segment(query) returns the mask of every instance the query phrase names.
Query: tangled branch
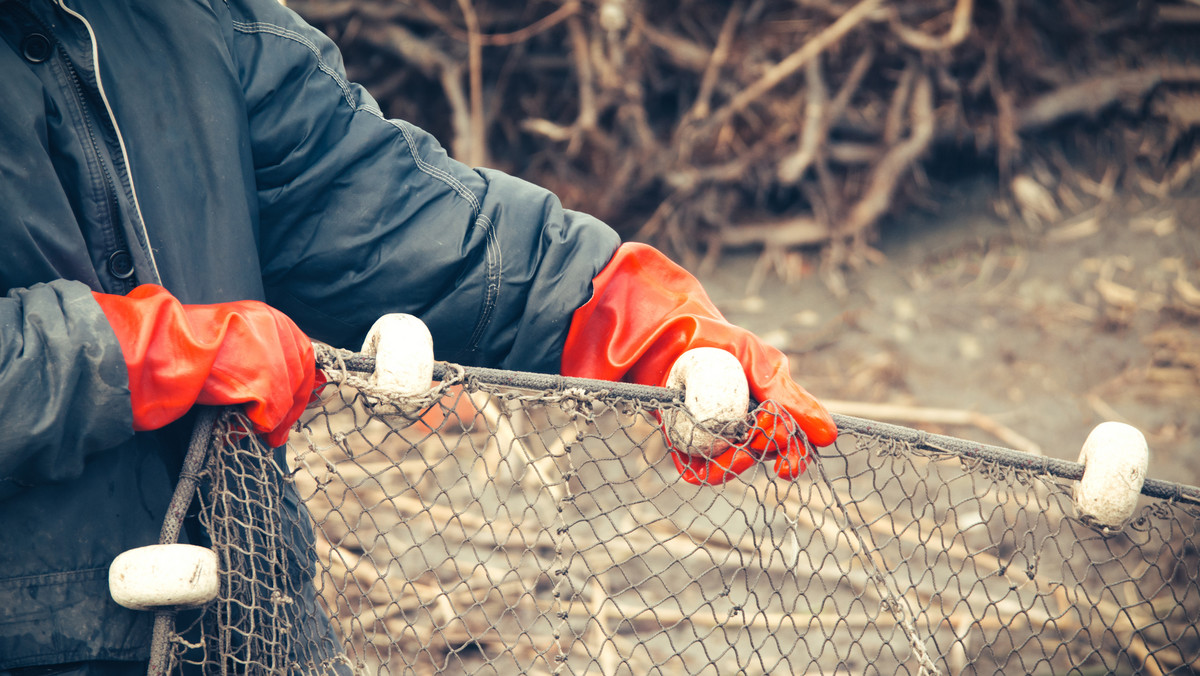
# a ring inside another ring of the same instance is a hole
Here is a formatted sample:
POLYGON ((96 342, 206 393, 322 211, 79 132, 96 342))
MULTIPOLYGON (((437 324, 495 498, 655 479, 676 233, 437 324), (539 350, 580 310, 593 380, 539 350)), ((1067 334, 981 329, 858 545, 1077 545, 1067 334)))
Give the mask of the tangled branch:
POLYGON ((1200 82, 1200 66, 1186 57, 1200 30, 1194 7, 1165 1, 1151 13, 1119 0, 1077 0, 1067 3, 880 0, 738 0, 729 4, 700 0, 681 6, 637 0, 458 0, 448 5, 422 0, 294 0, 289 4, 340 43, 353 77, 365 83, 390 115, 406 117, 439 135, 460 160, 498 166, 555 190, 567 206, 593 212, 626 234, 667 246, 688 261, 706 247, 711 261, 724 247, 759 246, 777 261, 781 251, 825 247, 833 265, 853 259, 883 220, 922 192, 922 169, 932 159, 964 154, 993 159, 1003 185, 1053 145, 1027 141, 1050 132, 1073 139, 1138 128, 1133 141, 1106 141, 1104 162, 1119 161, 1136 184, 1153 185, 1158 193, 1177 189, 1191 177, 1200 136, 1181 106, 1146 106, 1164 90, 1188 91, 1200 82), (1172 166, 1137 165, 1152 140, 1164 157, 1181 158, 1172 166), (1111 158, 1113 143, 1128 156, 1111 158))

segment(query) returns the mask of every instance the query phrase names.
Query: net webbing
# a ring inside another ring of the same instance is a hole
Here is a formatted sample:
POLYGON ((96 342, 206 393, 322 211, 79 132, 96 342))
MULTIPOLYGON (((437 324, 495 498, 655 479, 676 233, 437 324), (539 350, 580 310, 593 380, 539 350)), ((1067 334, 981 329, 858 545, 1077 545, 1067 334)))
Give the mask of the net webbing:
POLYGON ((1164 483, 1171 498, 1144 497, 1130 524, 1107 535, 1083 523, 1073 514, 1071 480, 1046 471, 1035 459, 1027 465, 894 434, 844 430, 835 447, 815 450, 807 472, 796 482, 778 480, 764 463, 723 487, 699 487, 684 483, 670 460, 656 412, 678 404, 611 384, 599 389, 560 379, 528 382, 510 374, 499 386, 460 369, 443 369, 435 403, 418 411, 392 406, 340 360, 325 364, 334 386, 304 420, 283 454, 263 449, 231 412, 222 418, 200 491, 201 519, 222 559, 223 593, 209 608, 179 620, 170 650, 177 671, 215 673, 507 674, 1176 673, 1200 671, 1200 557, 1194 489, 1164 483))

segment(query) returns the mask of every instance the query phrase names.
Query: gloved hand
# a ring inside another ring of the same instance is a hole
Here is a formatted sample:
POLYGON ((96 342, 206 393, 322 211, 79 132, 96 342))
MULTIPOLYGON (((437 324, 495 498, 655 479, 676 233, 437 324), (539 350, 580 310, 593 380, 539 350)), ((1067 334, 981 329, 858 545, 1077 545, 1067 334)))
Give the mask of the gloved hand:
POLYGON ((94 293, 120 344, 128 370, 135 431, 158 429, 183 416, 194 404, 211 405, 245 404, 245 412, 255 431, 263 434, 272 447, 285 444, 289 429, 307 406, 316 384, 314 351, 310 341, 285 315, 260 302, 244 301, 205 305, 183 305, 161 286, 141 285, 126 296, 94 293))
POLYGON ((774 471, 783 478, 794 479, 805 469, 805 445, 790 437, 776 415, 780 407, 789 412, 812 444, 823 447, 836 441, 837 429, 828 413, 813 397, 791 379, 786 357, 750 332, 726 322, 693 276, 650 246, 626 242, 593 281, 594 296, 574 313, 564 348, 562 375, 623 381, 662 387, 675 360, 687 350, 698 347, 717 347, 733 353, 745 370, 752 397, 765 405, 747 442, 731 447, 712 458, 696 457, 672 448, 672 456, 684 479, 695 484, 719 484, 729 480, 761 459, 775 459, 774 471))

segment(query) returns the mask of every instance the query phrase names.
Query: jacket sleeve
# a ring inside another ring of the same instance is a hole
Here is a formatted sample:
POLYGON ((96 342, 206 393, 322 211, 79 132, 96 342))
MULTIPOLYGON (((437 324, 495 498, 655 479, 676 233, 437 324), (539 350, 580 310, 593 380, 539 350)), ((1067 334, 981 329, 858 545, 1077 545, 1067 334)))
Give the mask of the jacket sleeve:
POLYGON ((110 448, 134 436, 125 362, 118 341, 87 284, 62 280, 9 291, 0 303, 0 408, 8 419, 0 428, 0 496, 26 485, 66 479, 81 475, 88 453, 110 448))
POLYGON ((260 213, 259 243, 268 301, 288 313, 309 334, 336 345, 356 348, 372 322, 384 312, 407 312, 421 317, 432 331, 438 358, 474 364, 557 373, 572 313, 591 297, 591 281, 611 257, 620 240, 608 226, 589 216, 564 209, 553 193, 498 171, 472 169, 452 159, 431 135, 403 121, 385 118, 368 92, 345 78, 340 54, 329 39, 273 0, 230 2, 232 46, 245 92, 260 213))

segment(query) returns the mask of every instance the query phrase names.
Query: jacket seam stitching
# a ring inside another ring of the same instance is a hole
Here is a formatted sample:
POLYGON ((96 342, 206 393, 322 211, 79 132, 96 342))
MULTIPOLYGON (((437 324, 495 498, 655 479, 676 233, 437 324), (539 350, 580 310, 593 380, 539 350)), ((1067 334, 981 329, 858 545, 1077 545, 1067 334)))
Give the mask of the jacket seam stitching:
POLYGON ((9 661, 0 661, 0 669, 6 670, 40 666, 49 658, 55 662, 64 664, 88 660, 100 660, 133 661, 140 658, 145 659, 144 649, 135 647, 129 648, 103 649, 97 652, 78 650, 67 652, 43 652, 25 656, 9 661))
POLYGON ((431 164, 424 160, 415 149, 415 140, 407 123, 401 121, 385 118, 381 111, 369 106, 365 106, 359 109, 364 110, 396 128, 404 137, 411 156, 421 171, 441 180, 453 189, 470 204, 473 217, 479 217, 482 208, 476 196, 460 181, 450 173, 431 164))
POLYGON ((423 159, 417 151, 410 130, 401 122, 385 118, 380 110, 370 105, 358 105, 347 81, 342 78, 339 73, 322 58, 318 46, 300 33, 266 22, 245 22, 233 20, 232 25, 236 31, 246 34, 266 33, 296 42, 309 50, 316 62, 317 68, 331 78, 340 89, 347 104, 354 112, 365 112, 391 125, 401 133, 405 140, 409 153, 419 170, 443 182, 470 204, 473 218, 478 216, 481 209, 478 199, 465 185, 450 173, 435 166, 423 159))
POLYGON ((494 222, 485 214, 480 214, 476 222, 476 226, 485 228, 486 271, 485 280, 485 291, 480 316, 477 324, 468 343, 468 350, 472 351, 476 350, 485 330, 490 323, 491 317, 497 304, 502 278, 502 249, 499 244, 494 222))
POLYGON ((43 587, 53 585, 57 585, 82 580, 102 579, 108 569, 107 565, 87 568, 18 576, 0 579, 0 588, 21 588, 33 586, 43 587))

